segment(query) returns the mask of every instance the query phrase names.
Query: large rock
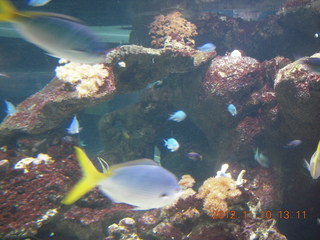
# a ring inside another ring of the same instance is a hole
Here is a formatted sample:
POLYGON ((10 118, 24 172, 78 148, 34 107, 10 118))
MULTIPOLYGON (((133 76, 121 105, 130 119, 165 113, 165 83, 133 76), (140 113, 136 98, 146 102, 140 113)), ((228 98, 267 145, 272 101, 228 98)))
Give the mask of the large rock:
POLYGON ((104 65, 97 65, 91 66, 83 64, 78 64, 70 63, 57 68, 57 76, 61 79, 55 78, 42 90, 27 99, 17 106, 18 113, 6 117, 0 126, 0 143, 5 144, 10 139, 22 133, 37 134, 50 130, 59 126, 63 120, 89 106, 111 99, 114 92, 124 93, 144 88, 146 84, 156 81, 173 72, 188 72, 206 62, 215 56, 215 52, 207 53, 195 50, 187 51, 178 47, 174 49, 174 44, 164 49, 153 49, 145 48, 133 45, 120 47, 108 52, 104 65), (124 62, 127 67, 122 67, 117 63, 124 62))

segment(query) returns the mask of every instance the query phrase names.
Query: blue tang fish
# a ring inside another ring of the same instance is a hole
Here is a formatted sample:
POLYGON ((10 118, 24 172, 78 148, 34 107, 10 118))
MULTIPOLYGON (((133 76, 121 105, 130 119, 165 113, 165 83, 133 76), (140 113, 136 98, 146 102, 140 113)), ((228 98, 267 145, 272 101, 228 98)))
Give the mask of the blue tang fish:
POLYGON ((28 3, 28 5, 32 6, 37 7, 43 6, 50 2, 52 0, 29 0, 28 3))
POLYGON ((317 148, 315 152, 312 156, 310 160, 310 165, 305 159, 305 162, 310 173, 312 178, 315 179, 319 178, 320 174, 320 166, 319 161, 320 155, 320 142, 319 140, 317 148))
POLYGON ((14 115, 17 111, 15 107, 11 102, 4 100, 4 101, 6 105, 6 112, 8 116, 10 116, 14 115))
POLYGON ((11 22, 17 30, 22 36, 26 40, 36 45, 46 51, 52 56, 62 58, 71 61, 82 63, 92 64, 102 62, 106 48, 104 44, 89 28, 82 24, 77 20, 69 16, 54 13, 18 11, 14 7, 9 0, 0 0, 0 21, 4 21, 11 22))
POLYGON ((69 127, 66 129, 69 134, 79 134, 81 130, 79 123, 79 121, 77 119, 76 115, 74 115, 73 119, 69 127))
POLYGON ((237 115, 237 111, 236 107, 232 104, 229 104, 227 110, 228 108, 228 112, 233 116, 236 116, 237 115))
POLYGON ((170 139, 164 140, 165 144, 164 144, 167 148, 168 149, 172 152, 173 152, 178 150, 180 146, 177 140, 173 138, 168 138, 170 139))
POLYGON ((130 204, 130 205, 135 206, 134 210, 145 210, 163 207, 176 201, 179 197, 181 193, 177 178, 174 174, 156 164, 155 162, 149 159, 142 159, 128 162, 112 166, 103 173, 99 172, 94 166, 83 150, 78 147, 74 147, 77 158, 84 176, 73 188, 62 201, 63 204, 72 204, 93 188, 96 186, 107 196, 114 202, 130 204))
POLYGON ((216 48, 216 46, 212 43, 207 43, 199 47, 196 48, 199 50, 205 52, 211 52, 215 50, 216 48))
POLYGON ((187 116, 185 112, 181 110, 180 110, 176 112, 175 111, 172 115, 171 113, 170 117, 167 119, 170 120, 174 121, 179 122, 183 121, 186 117, 187 116))

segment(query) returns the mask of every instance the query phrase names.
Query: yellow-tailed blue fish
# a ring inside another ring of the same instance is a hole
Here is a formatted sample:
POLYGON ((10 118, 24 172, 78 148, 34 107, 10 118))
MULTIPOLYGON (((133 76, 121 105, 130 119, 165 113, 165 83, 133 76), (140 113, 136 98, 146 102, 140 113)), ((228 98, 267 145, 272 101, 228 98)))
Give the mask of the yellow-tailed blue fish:
POLYGON ((102 62, 104 54, 106 50, 106 46, 89 28, 82 24, 77 19, 64 15, 55 13, 41 12, 19 11, 13 6, 9 0, 0 0, 0 21, 4 21, 11 22, 23 38, 41 48, 53 56, 76 62, 92 64, 102 62))

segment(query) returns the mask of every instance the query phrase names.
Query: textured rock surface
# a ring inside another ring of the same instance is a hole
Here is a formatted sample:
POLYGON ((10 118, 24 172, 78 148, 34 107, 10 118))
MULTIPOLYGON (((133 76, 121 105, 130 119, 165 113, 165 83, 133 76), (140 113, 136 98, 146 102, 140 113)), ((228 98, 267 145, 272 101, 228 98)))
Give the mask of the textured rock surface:
POLYGON ((318 121, 320 114, 319 102, 320 100, 320 76, 318 73, 308 70, 307 65, 301 63, 301 59, 281 69, 275 80, 275 87, 276 97, 285 120, 288 131, 292 137, 298 136, 304 139, 313 139, 318 138, 320 132, 320 128, 318 121))

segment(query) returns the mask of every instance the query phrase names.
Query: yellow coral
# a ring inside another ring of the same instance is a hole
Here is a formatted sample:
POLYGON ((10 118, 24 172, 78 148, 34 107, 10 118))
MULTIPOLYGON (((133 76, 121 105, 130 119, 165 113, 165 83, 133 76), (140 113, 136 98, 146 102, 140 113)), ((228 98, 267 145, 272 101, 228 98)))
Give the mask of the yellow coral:
POLYGON ((237 187, 236 183, 233 179, 229 177, 222 176, 220 177, 212 178, 207 179, 199 189, 199 193, 197 195, 198 198, 204 199, 203 206, 204 211, 210 216, 214 217, 217 211, 224 211, 224 212, 228 211, 228 203, 227 205, 228 200, 234 199, 241 195, 241 191, 237 187))
POLYGON ((187 174, 188 175, 183 175, 179 182, 180 187, 183 189, 185 189, 192 188, 195 182, 194 178, 191 175, 187 174))
POLYGON ((105 79, 109 76, 109 72, 105 69, 103 64, 99 64, 91 65, 71 62, 62 66, 58 66, 56 69, 56 74, 57 78, 63 81, 71 83, 76 89, 79 97, 85 97, 90 96, 99 90, 99 88, 105 83, 105 79))
POLYGON ((149 27, 150 31, 149 34, 152 39, 152 45, 155 47, 160 48, 165 46, 165 44, 168 44, 167 41, 175 41, 188 46, 195 47, 195 42, 193 37, 197 35, 196 26, 188 21, 182 17, 182 14, 178 11, 174 11, 165 16, 163 15, 156 16, 154 20, 149 27))

